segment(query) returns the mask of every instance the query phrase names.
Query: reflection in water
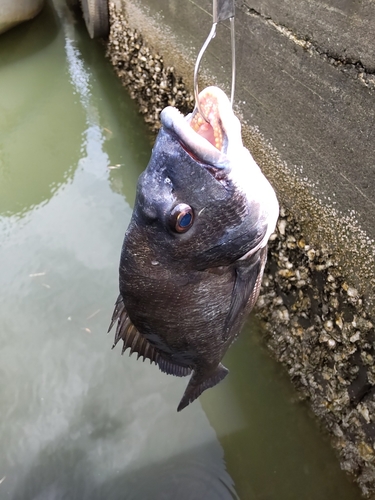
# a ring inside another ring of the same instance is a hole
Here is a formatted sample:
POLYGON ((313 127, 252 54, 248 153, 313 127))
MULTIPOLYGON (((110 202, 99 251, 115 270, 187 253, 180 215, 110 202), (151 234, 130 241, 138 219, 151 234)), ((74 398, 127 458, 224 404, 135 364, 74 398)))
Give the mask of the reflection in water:
POLYGON ((0 423, 0 499, 155 499, 236 498, 231 479, 225 469, 222 449, 200 405, 196 405, 182 417, 175 412, 175 403, 186 381, 167 377, 150 365, 123 358, 110 350, 112 339, 104 336, 118 290, 117 269, 122 238, 130 217, 136 179, 145 166, 150 153, 149 138, 141 118, 104 60, 102 47, 89 41, 81 26, 74 27, 63 0, 57 3, 57 16, 49 6, 40 17, 14 31, 18 38, 6 34, 7 51, 22 38, 43 39, 44 25, 53 26, 53 35, 35 49, 0 60, 0 103, 8 115, 1 114, 0 260, 3 264, 0 276, 0 405, 2 412, 0 423), (17 105, 7 108, 7 92, 17 105), (117 172, 107 169, 110 164, 122 164, 117 172))
POLYGON ((0 88, 0 214, 24 214, 32 207, 49 199, 54 190, 70 176, 74 165, 73 161, 79 155, 81 140, 80 135, 84 121, 84 114, 77 104, 69 82, 65 76, 65 64, 61 39, 61 32, 51 7, 47 6, 37 18, 2 35, 0 39, 0 65, 1 69, 0 88), (70 123, 68 131, 66 123, 70 123))

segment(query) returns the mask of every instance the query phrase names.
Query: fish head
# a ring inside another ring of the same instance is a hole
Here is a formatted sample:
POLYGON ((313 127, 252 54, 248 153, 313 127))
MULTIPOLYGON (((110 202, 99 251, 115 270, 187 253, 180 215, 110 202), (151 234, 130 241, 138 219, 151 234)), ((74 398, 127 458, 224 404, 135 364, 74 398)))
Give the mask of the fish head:
POLYGON ((246 148, 242 144, 240 122, 234 114, 227 96, 218 87, 208 87, 199 94, 200 106, 208 121, 201 115, 197 108, 185 118, 176 108, 168 107, 161 112, 162 127, 156 140, 148 166, 138 181, 136 200, 132 219, 127 235, 128 247, 133 237, 135 246, 142 240, 147 257, 170 266, 175 263, 200 269, 228 265, 248 253, 266 245, 269 236, 274 229, 278 212, 277 201, 273 190, 246 148))

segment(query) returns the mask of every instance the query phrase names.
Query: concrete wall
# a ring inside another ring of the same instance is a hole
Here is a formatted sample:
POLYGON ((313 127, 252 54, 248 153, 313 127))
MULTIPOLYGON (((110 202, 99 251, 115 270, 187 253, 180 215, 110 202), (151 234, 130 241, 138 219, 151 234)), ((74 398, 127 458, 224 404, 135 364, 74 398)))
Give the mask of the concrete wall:
POLYGON ((243 2, 250 9, 258 15, 290 30, 297 38, 310 41, 319 52, 345 64, 358 64, 360 68, 373 74, 375 70, 375 45, 373 41, 375 37, 374 12, 374 2, 370 0, 359 1, 353 0, 295 0, 291 6, 291 1, 279 0, 253 0, 243 2))
MULTIPOLYGON (((234 107, 241 119, 245 143, 275 188, 283 206, 276 236, 271 240, 269 262, 259 303, 261 315, 267 323, 269 347, 286 366, 295 384, 310 400, 315 413, 321 417, 333 435, 333 443, 339 451, 343 467, 355 475, 364 493, 375 491, 375 420, 374 306, 375 300, 375 48, 375 3, 371 1, 322 0, 318 1, 247 0, 236 3, 237 83, 234 107)), ((183 108, 191 102, 193 68, 197 54, 211 27, 211 1, 171 0, 116 0, 117 9, 111 9, 112 27, 108 48, 112 62, 119 75, 130 88, 149 122, 157 122, 159 109, 168 103, 183 108), (170 91, 160 94, 161 83, 169 81, 170 91), (150 67, 145 61, 159 53, 150 67)), ((203 60, 200 88, 208 84, 215 84, 230 93, 230 37, 228 25, 221 25, 203 60)))

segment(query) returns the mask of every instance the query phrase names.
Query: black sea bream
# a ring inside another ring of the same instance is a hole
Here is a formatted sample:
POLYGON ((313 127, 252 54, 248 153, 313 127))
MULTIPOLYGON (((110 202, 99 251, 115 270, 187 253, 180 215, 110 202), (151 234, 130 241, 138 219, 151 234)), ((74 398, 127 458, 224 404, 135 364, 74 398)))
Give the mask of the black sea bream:
POLYGON ((226 376, 228 371, 221 363, 222 358, 239 333, 258 296, 266 258, 268 240, 275 227, 278 215, 278 202, 273 189, 242 142, 240 125, 225 94, 217 87, 208 87, 199 94, 200 106, 210 123, 205 121, 196 109, 186 118, 174 107, 166 107, 161 114, 162 127, 157 137, 148 166, 139 179, 134 210, 123 244, 120 263, 119 294, 110 329, 117 320, 115 345, 121 338, 124 342, 123 351, 129 348, 133 352, 156 363, 163 372, 179 376, 192 375, 178 407, 178 412, 193 401, 206 389, 214 386, 226 376))

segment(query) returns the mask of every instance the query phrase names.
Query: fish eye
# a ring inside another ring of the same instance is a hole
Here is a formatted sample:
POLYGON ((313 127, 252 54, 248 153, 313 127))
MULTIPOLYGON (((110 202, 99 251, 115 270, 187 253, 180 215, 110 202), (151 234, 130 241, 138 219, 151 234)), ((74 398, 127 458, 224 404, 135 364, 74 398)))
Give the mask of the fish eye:
POLYGON ((179 233, 183 233, 189 230, 193 223, 194 219, 194 215, 193 210, 189 205, 181 203, 175 206, 172 210, 170 216, 170 222, 171 228, 175 231, 179 233))

